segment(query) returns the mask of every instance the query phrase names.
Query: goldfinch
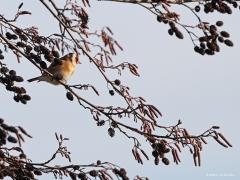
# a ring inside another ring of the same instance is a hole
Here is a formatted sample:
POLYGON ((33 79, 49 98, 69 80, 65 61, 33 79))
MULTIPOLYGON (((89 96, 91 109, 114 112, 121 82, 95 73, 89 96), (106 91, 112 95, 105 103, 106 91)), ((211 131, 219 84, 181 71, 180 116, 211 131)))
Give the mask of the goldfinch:
MULTIPOLYGON (((67 82, 67 81, 71 76, 74 72, 76 68, 77 64, 79 64, 80 63, 78 54, 76 53, 70 53, 60 58, 59 61, 53 61, 50 65, 46 70, 50 73, 55 77, 65 83, 67 82)), ((29 79, 28 82, 39 81, 44 81, 54 85, 58 85, 59 83, 58 81, 49 75, 45 73, 41 74, 43 75, 33 78, 29 79)))

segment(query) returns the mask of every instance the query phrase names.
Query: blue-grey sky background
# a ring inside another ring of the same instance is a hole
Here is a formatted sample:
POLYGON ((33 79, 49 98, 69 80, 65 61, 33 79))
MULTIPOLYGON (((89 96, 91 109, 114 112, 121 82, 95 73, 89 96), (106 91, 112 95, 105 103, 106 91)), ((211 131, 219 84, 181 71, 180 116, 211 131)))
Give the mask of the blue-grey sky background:
MULTIPOLYGON (((15 103, 12 99, 12 94, 4 91, 4 86, 0 86, 1 116, 6 119, 7 123, 14 125, 21 125, 33 135, 34 139, 27 139, 23 147, 31 159, 37 162, 47 160, 55 150, 57 146, 54 133, 58 132, 71 139, 66 145, 72 153, 73 164, 86 164, 100 160, 113 162, 127 169, 131 178, 135 175, 146 176, 154 180, 166 178, 171 179, 177 178, 184 179, 229 179, 234 180, 239 179, 239 146, 240 95, 239 70, 240 66, 239 57, 240 40, 239 36, 240 28, 237 23, 239 19, 239 11, 235 11, 233 15, 220 15, 215 13, 208 16, 202 14, 204 21, 209 20, 213 22, 222 18, 226 24, 222 27, 231 33, 231 38, 235 44, 234 48, 221 47, 221 52, 214 56, 201 56, 193 52, 193 46, 185 33, 185 40, 179 40, 167 34, 167 26, 157 22, 155 17, 140 6, 127 4, 92 1, 90 11, 90 28, 99 29, 106 25, 112 28, 115 37, 125 50, 113 59, 117 64, 126 61, 137 64, 142 75, 138 78, 132 76, 127 71, 119 78, 123 84, 128 84, 133 95, 145 97, 148 102, 157 106, 164 115, 158 122, 165 124, 175 124, 179 118, 183 121, 183 126, 187 127, 192 132, 197 134, 202 132, 213 125, 219 125, 222 131, 233 145, 233 148, 225 149, 212 140, 204 148, 201 167, 194 167, 193 161, 187 149, 181 155, 182 163, 178 166, 173 163, 169 166, 160 165, 155 167, 153 160, 145 161, 144 165, 137 164, 131 153, 132 143, 117 131, 115 138, 110 138, 107 133, 107 127, 97 127, 91 117, 90 113, 86 111, 75 102, 69 102, 65 97, 65 91, 63 87, 49 85, 45 83, 23 83, 32 97, 32 101, 25 105, 15 103)), ((81 57, 83 64, 79 66, 76 72, 69 82, 70 84, 89 83, 94 84, 103 96, 99 98, 91 92, 80 92, 78 93, 96 103, 108 105, 122 103, 120 99, 109 95, 104 81, 88 62, 87 57, 81 57)), ((31 11, 33 15, 22 18, 19 22, 24 27, 31 25, 36 25, 44 35, 50 34, 56 30, 56 22, 38 1, 24 1, 23 9, 31 11)), ((17 64, 18 73, 27 78, 39 75, 39 71, 33 68, 27 60, 22 59, 21 64, 17 64)), ((21 1, 5 1, 1 2, 1 13, 11 18, 21 1)), ((184 21, 190 23, 196 21, 185 7, 177 6, 175 9, 182 13, 184 21)), ((5 62, 10 67, 16 68, 16 61, 13 55, 6 54, 5 62)), ((39 177, 39 179, 53 179, 53 176, 39 177)), ((57 160, 56 163, 68 163, 64 160, 57 160)), ((113 81, 118 73, 113 73, 113 81)), ((151 153, 148 148, 144 147, 151 153)))

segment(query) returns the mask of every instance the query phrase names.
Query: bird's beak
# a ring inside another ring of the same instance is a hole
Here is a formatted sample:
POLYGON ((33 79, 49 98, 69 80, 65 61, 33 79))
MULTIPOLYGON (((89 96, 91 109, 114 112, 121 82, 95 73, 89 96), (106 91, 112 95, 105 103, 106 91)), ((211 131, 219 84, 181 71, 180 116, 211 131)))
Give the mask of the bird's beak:
POLYGON ((77 64, 81 64, 82 63, 78 60, 80 59, 77 59, 77 64))
POLYGON ((77 64, 81 64, 78 53, 76 57, 76 62, 77 64))

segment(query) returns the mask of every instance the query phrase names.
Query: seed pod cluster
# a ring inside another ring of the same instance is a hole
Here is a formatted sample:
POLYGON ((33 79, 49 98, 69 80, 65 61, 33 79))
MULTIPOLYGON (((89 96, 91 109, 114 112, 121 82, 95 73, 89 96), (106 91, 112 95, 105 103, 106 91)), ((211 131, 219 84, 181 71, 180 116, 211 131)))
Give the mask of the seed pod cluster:
POLYGON ((51 51, 44 42, 45 42, 44 37, 39 36, 36 34, 28 34, 29 37, 27 37, 23 30, 19 29, 15 29, 15 32, 18 36, 20 40, 17 43, 16 41, 16 46, 22 49, 26 54, 27 55, 38 64, 39 64, 41 68, 46 69, 47 67, 47 65, 45 61, 42 60, 44 59, 49 62, 52 62, 56 59, 54 58, 59 58, 60 56, 59 52, 53 49, 51 51), (29 39, 35 44, 30 44, 28 40, 29 39))
MULTIPOLYGON (((37 51, 41 54, 43 54, 44 59, 45 59, 49 62, 53 62, 58 63, 60 64, 61 62, 59 58, 60 56, 59 52, 54 50, 50 51, 46 46, 40 45, 41 46, 37 46, 35 47, 36 51, 37 51)), ((41 63, 40 61, 40 65, 46 67, 47 67, 47 65, 43 65, 43 61, 46 64, 43 60, 41 63)))
POLYGON ((9 33, 11 32, 6 32, 6 38, 9 40, 14 40, 18 39, 17 35, 13 34, 9 33))
POLYGON ((45 59, 49 62, 52 62, 54 58, 50 53, 50 50, 46 47, 42 45, 38 45, 40 46, 36 46, 33 48, 34 50, 37 54, 31 53, 33 54, 30 54, 32 59, 34 59, 36 63, 38 63, 39 64, 41 68, 46 69, 47 67, 47 66, 46 62, 42 60, 41 53, 45 59))
POLYGON ((0 65, 0 83, 4 85, 7 91, 10 91, 14 93, 14 97, 13 98, 16 102, 20 102, 23 104, 27 104, 27 102, 31 100, 31 98, 27 93, 26 95, 26 91, 24 87, 19 87, 14 84, 17 82, 22 82, 25 80, 20 76, 18 76, 15 70, 9 70, 5 65, 1 64, 0 65))
MULTIPOLYGON (((215 53, 220 51, 220 47, 219 47, 218 43, 222 43, 230 47, 234 46, 233 42, 229 39, 230 35, 228 32, 224 31, 220 31, 216 28, 223 26, 223 21, 218 21, 217 20, 216 25, 210 25, 209 28, 206 28, 209 33, 205 33, 205 35, 201 37, 199 37, 199 42, 200 44, 195 46, 194 48, 195 52, 196 52, 202 55, 214 55, 215 53)), ((208 14, 209 13, 213 13, 211 12, 217 11, 223 14, 232 14, 232 6, 235 8, 239 7, 238 3, 234 0, 219 1, 217 0, 211 0, 203 5, 204 7, 204 12, 208 14)), ((195 8, 195 11, 198 12, 200 11, 200 7, 198 4, 195 8)))
MULTIPOLYGON (((28 41, 28 37, 26 36, 27 35, 22 32, 24 31, 18 28, 17 27, 14 31, 15 34, 13 34, 12 33, 12 38, 9 39, 8 37, 7 37, 9 40, 13 39, 14 40, 18 39, 18 36, 21 41, 22 43, 22 41, 27 42, 28 41), (14 37, 15 35, 15 38, 13 38, 14 37)), ((7 34, 5 35, 7 36, 7 34)))
POLYGON ((18 142, 17 138, 10 134, 12 133, 16 134, 18 133, 18 129, 16 127, 7 125, 8 124, 5 124, 3 119, 1 117, 0 120, 0 148, 3 144, 4 146, 7 142, 14 143, 18 143, 18 142))
POLYGON ((23 135, 27 135, 30 137, 27 133, 22 127, 18 126, 13 126, 6 124, 4 120, 0 117, 0 158, 2 163, 0 165, 0 179, 5 179, 5 176, 7 179, 7 176, 12 177, 16 179, 37 179, 34 176, 33 171, 37 170, 34 166, 29 163, 22 163, 23 160, 26 161, 26 156, 20 146, 20 142, 24 142, 23 135), (8 143, 15 144, 13 148, 12 146, 10 150, 5 146, 8 146, 8 143), (5 158, 6 158, 11 161, 11 165, 8 164, 5 158), (19 146, 15 145, 17 143, 19 143, 19 146), (4 149, 4 151, 1 150, 4 149), (4 146, 3 148, 1 147, 4 146))
POLYGON ((165 165, 169 165, 169 161, 165 156, 165 154, 170 152, 170 150, 167 146, 165 141, 163 140, 159 141, 161 142, 153 142, 152 145, 153 150, 152 153, 153 158, 154 156, 154 161, 155 165, 158 165, 160 161, 161 158, 162 160, 162 161, 165 165))
MULTIPOLYGON (((185 28, 187 32, 191 37, 192 41, 194 41, 194 51, 202 55, 214 55, 215 53, 220 51, 219 42, 224 44, 229 47, 230 47, 234 46, 233 42, 229 39, 230 35, 224 31, 224 33, 220 32, 217 28, 223 26, 223 21, 219 20, 215 24, 211 25, 210 26, 208 22, 202 22, 197 26, 195 27, 197 28, 204 32, 204 36, 200 37, 199 38, 199 44, 195 43, 195 37, 197 37, 197 34, 191 30, 189 26, 188 25, 180 24, 179 25, 185 28)), ((237 0, 211 0, 204 3, 200 3, 193 8, 192 11, 195 14, 199 12, 203 9, 204 13, 218 12, 224 14, 232 14, 232 8, 240 8, 239 4, 237 0)), ((182 39, 184 38, 183 34, 176 26, 176 19, 174 19, 172 14, 167 15, 159 13, 159 15, 157 15, 157 21, 161 23, 167 24, 171 27, 168 30, 168 34, 171 36, 175 35, 177 38, 182 39)))
POLYGON ((126 170, 124 168, 120 168, 120 169, 115 168, 112 170, 115 175, 122 178, 124 180, 129 180, 129 178, 128 178, 126 170))
POLYGON ((211 12, 217 11, 223 14, 232 14, 232 10, 231 6, 234 6, 232 7, 237 8, 238 6, 237 2, 235 1, 237 0, 228 0, 224 1, 212 0, 213 1, 209 1, 209 2, 204 4, 204 12, 208 14, 209 13, 213 13, 211 12))
POLYGON ((27 44, 26 42, 20 41, 16 43, 16 46, 23 49, 26 54, 27 54, 29 58, 33 60, 38 64, 42 67, 40 68, 46 69, 47 67, 47 66, 46 62, 43 61, 41 57, 41 53, 43 52, 40 51, 40 47, 38 46, 32 47, 32 46, 27 44), (35 53, 31 50, 33 50, 37 53, 35 53))
POLYGON ((59 58, 60 55, 59 55, 58 51, 52 50, 54 51, 51 51, 46 47, 42 45, 39 46, 35 46, 34 48, 34 52, 35 50, 37 54, 31 53, 30 56, 33 60, 34 59, 36 63, 40 64, 41 68, 46 69, 47 67, 47 66, 46 62, 42 60, 41 55, 42 54, 45 60, 46 59, 48 62, 61 63, 60 59, 59 58))
POLYGON ((217 20, 216 25, 210 25, 207 29, 209 33, 207 33, 203 36, 199 37, 198 42, 199 40, 199 45, 197 45, 194 47, 194 51, 202 55, 213 55, 218 52, 220 51, 219 43, 223 43, 227 46, 231 47, 233 46, 233 42, 229 39, 230 35, 227 31, 220 31, 219 32, 218 27, 220 27, 224 24, 223 23, 222 21, 218 21, 217 20))
POLYGON ((184 37, 181 31, 177 28, 176 24, 172 21, 168 21, 169 26, 170 28, 168 30, 168 34, 172 36, 172 35, 176 34, 174 35, 179 39, 183 39, 184 37))

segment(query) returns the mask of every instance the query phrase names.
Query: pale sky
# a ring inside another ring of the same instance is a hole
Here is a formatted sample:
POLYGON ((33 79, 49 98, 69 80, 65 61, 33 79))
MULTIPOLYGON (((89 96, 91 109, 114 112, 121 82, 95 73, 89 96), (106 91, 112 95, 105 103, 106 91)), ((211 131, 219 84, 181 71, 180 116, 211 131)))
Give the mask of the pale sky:
MULTIPOLYGON (((135 175, 146 176, 153 180, 178 178, 183 179, 227 179, 234 180, 239 179, 239 141, 238 136, 239 132, 240 106, 240 70, 239 54, 240 42, 239 36, 240 28, 237 24, 239 20, 239 10, 230 16, 226 15, 213 14, 209 17, 204 15, 204 21, 224 19, 225 24, 224 28, 232 34, 231 38, 236 45, 232 48, 223 46, 220 53, 214 56, 201 56, 193 52, 193 46, 185 33, 185 40, 179 40, 168 35, 166 26, 157 22, 155 17, 139 6, 124 4, 92 1, 90 11, 90 27, 99 29, 107 24, 113 31, 115 37, 125 50, 115 57, 115 63, 128 62, 138 64, 141 74, 140 78, 133 77, 127 72, 119 78, 122 82, 130 87, 133 95, 145 97, 148 103, 156 105, 164 115, 158 122, 165 124, 175 124, 179 118, 190 131, 197 134, 202 132, 213 125, 219 125, 221 130, 233 145, 233 148, 225 149, 212 140, 204 148, 201 167, 194 167, 193 160, 187 149, 181 155, 182 163, 178 166, 172 163, 168 166, 161 165, 155 166, 152 158, 143 165, 137 164, 131 153, 132 143, 117 131, 115 138, 110 138, 107 133, 107 127, 97 127, 91 117, 90 113, 86 111, 75 102, 69 102, 65 97, 65 91, 63 87, 50 85, 43 83, 23 83, 33 99, 27 106, 15 103, 12 99, 12 94, 4 91, 4 86, 0 86, 1 93, 0 98, 1 116, 9 124, 23 126, 35 138, 27 139, 23 147, 31 159, 36 162, 47 160, 57 148, 54 133, 58 132, 69 138, 68 148, 72 153, 73 164, 89 164, 99 159, 103 161, 111 161, 127 169, 131 180, 135 175)), ((94 93, 78 92, 83 96, 94 102, 107 105, 122 103, 118 97, 111 97, 108 93, 106 85, 99 75, 89 66, 87 57, 82 57, 83 64, 79 66, 73 77, 68 83, 72 84, 83 83, 90 83, 96 86, 102 95, 99 99, 94 93)), ((20 21, 23 26, 35 25, 39 27, 43 34, 47 35, 55 31, 55 19, 49 18, 49 14, 38 1, 25 1, 22 9, 31 11, 33 16, 24 18, 20 21)), ((17 64, 13 56, 6 55, 5 62, 10 67, 16 67, 18 73, 27 79, 39 75, 39 71, 33 68, 29 62, 23 59, 21 64, 17 64)), ((22 0, 10 1, 4 0, 1 4, 1 14, 13 17, 13 13, 22 0)), ((184 22, 195 22, 183 7, 178 7, 174 8, 184 13, 184 22)), ((53 176, 46 176, 39 179, 53 179, 53 176)), ((66 161, 57 160, 56 163, 66 164, 66 161)), ((151 149, 144 147, 151 155, 151 149)), ((168 157, 172 160, 170 153, 168 157)))

